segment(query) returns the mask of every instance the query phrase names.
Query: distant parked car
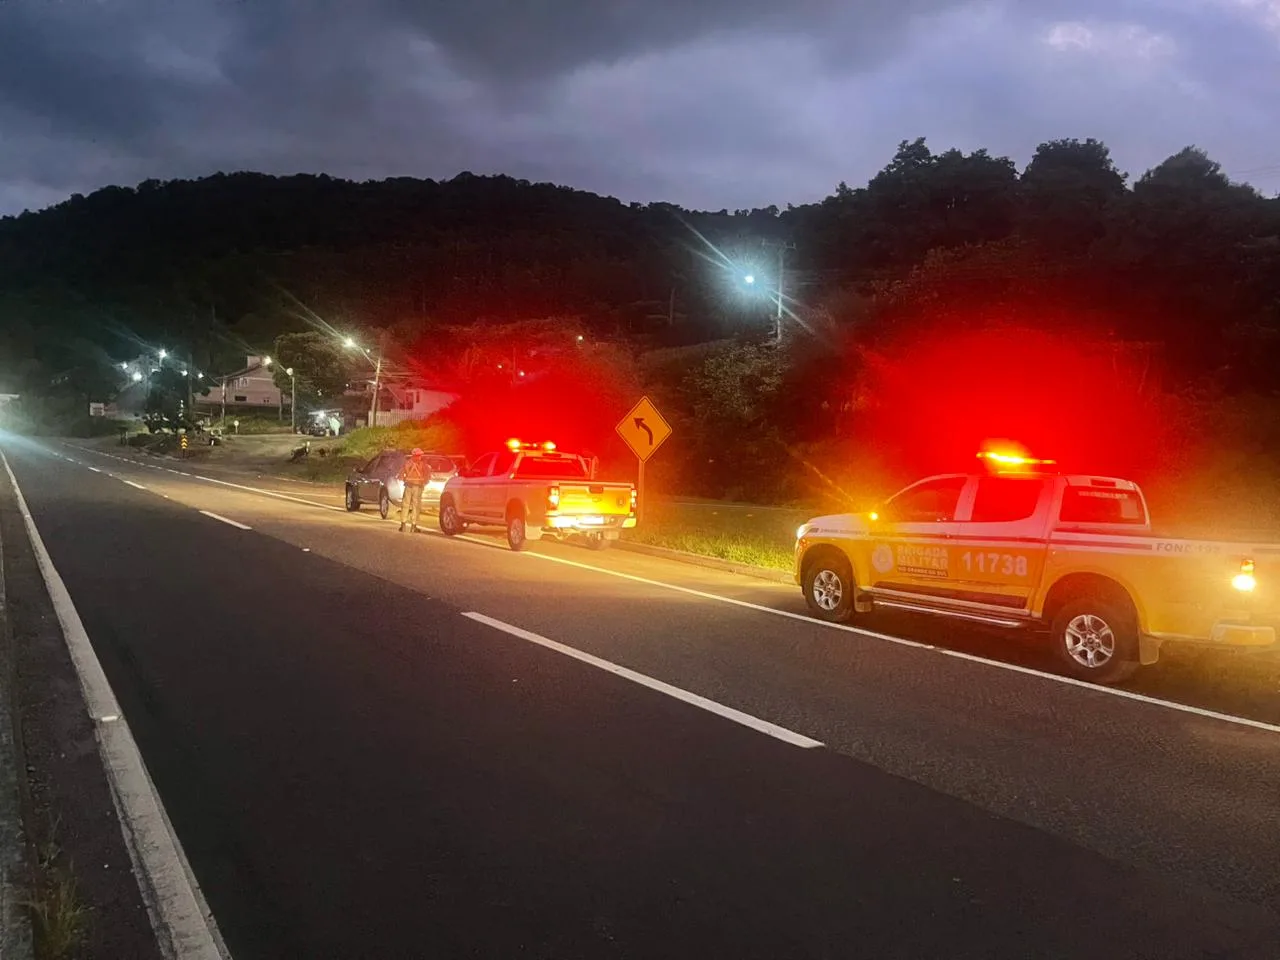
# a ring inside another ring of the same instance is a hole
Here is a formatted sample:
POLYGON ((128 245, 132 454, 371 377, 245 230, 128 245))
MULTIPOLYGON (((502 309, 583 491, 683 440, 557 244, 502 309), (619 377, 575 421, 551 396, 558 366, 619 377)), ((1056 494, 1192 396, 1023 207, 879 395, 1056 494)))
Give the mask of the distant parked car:
MULTIPOLYGON (((399 505, 403 497, 403 484, 397 477, 410 452, 402 450, 381 452, 365 464, 355 469, 348 477, 345 488, 345 503, 348 511, 357 511, 363 503, 377 503, 380 515, 383 519, 387 518, 392 505, 399 505)), ((431 471, 431 477, 424 491, 423 498, 424 505, 438 505, 441 493, 447 481, 458 473, 458 467, 451 458, 437 454, 427 454, 425 458, 431 471)))

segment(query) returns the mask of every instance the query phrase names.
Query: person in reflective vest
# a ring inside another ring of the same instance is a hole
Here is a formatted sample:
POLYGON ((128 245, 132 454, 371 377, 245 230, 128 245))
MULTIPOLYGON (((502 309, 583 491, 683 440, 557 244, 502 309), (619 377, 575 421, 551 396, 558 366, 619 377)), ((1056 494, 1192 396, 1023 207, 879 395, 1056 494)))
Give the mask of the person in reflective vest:
POLYGON ((421 449, 415 448, 400 470, 398 477, 405 484, 400 506, 400 520, 399 531, 404 532, 406 525, 406 511, 412 532, 417 532, 424 488, 430 471, 421 449))

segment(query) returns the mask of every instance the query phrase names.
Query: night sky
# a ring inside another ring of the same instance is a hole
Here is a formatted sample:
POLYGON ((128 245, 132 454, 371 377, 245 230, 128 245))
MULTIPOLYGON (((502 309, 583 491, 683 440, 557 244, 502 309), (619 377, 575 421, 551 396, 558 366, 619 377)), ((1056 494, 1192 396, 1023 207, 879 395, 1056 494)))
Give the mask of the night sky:
POLYGON ((943 0, 494 0, 0 0, 0 214, 36 209, 107 184, 205 175, 220 171, 313 172, 360 179, 405 176, 448 178, 463 170, 554 181, 631 200, 666 200, 705 210, 807 202, 826 196, 841 179, 858 186, 889 160, 899 140, 927 136, 934 149, 986 147, 1024 164, 1038 142, 1055 137, 1098 137, 1109 143, 1120 166, 1136 175, 1189 143, 1205 148, 1233 176, 1274 194, 1280 184, 1280 0, 1029 0, 964 3, 943 0))

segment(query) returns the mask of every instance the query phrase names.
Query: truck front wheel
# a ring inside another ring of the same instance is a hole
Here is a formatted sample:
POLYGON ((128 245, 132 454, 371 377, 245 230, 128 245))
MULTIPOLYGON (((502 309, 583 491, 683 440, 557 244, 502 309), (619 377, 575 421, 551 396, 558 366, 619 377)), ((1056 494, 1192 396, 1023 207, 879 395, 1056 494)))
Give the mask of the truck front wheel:
POLYGON ((802 580, 802 587, 807 605, 812 613, 822 620, 840 623, 848 622, 855 613, 854 600, 855 586, 851 568, 846 558, 837 551, 828 549, 822 551, 805 564, 802 580))
POLYGON ((1051 627, 1051 638, 1056 659, 1068 674, 1077 679, 1104 684, 1118 683, 1132 675, 1138 667, 1139 655, 1136 619, 1131 611, 1109 599, 1085 596, 1068 602, 1056 614, 1051 627))

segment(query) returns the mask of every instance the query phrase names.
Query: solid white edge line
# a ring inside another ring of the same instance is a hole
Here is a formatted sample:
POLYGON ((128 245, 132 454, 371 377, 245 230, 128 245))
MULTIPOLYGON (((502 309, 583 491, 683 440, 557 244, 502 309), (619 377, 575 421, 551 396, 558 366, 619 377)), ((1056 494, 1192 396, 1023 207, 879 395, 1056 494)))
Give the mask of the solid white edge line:
POLYGON ((807 749, 823 747, 823 743, 701 696, 537 634, 476 612, 463 612, 463 616, 513 636, 544 647, 714 714, 791 745, 807 749))
POLYGON ((204 901, 148 773, 143 759, 62 578, 54 566, 6 456, 0 450, 0 460, 9 479, 38 564, 77 673, 88 714, 93 721, 122 832, 162 952, 179 960, 227 960, 228 955, 219 950, 216 924, 204 901))
POLYGON ((145 490, 148 489, 144 486, 131 480, 121 478, 124 483, 130 486, 140 490, 145 490))
MULTIPOLYGON (((896 645, 936 652, 946 656, 1086 690, 1095 693, 1160 707, 1173 711, 1280 734, 1279 725, 1141 694, 1114 687, 1101 686, 1090 682, 907 639, 844 624, 833 623, 808 616, 681 586, 544 554, 525 552, 518 556, 558 563, 601 574, 757 611, 896 645)), ((193 477, 258 494, 329 510, 345 512, 343 507, 330 505, 198 475, 193 477)), ((494 547, 490 541, 462 535, 452 539, 494 547)), ((437 531, 428 529, 428 533, 444 536, 437 531)))
POLYGON ((239 529, 247 531, 253 529, 249 526, 212 512, 204 510, 197 511, 202 515, 239 529))

